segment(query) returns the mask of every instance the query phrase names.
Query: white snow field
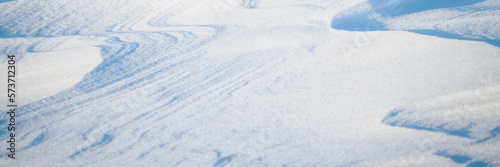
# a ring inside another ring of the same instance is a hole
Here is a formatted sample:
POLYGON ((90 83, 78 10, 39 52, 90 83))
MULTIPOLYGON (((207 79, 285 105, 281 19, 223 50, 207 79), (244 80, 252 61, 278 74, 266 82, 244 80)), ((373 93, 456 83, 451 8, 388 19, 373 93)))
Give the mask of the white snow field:
POLYGON ((10 119, 6 105, 7 71, 1 70, 0 140, 0 166, 500 166, 500 21, 500 0, 329 0, 172 0, 168 1, 86 0, 75 1, 65 0, 2 0, 0 6, 0 67, 7 70, 7 54, 15 54, 17 63, 16 159, 9 158, 7 125, 10 119))

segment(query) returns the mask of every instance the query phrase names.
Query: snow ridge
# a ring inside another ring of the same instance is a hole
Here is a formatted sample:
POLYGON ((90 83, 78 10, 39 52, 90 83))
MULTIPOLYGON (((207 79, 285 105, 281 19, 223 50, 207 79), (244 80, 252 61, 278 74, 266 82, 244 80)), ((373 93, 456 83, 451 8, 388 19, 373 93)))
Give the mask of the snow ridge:
POLYGON ((394 126, 443 133, 456 136, 473 139, 471 143, 456 147, 438 151, 436 155, 450 158, 454 161, 461 164, 467 163, 467 166, 499 166, 500 162, 497 158, 499 154, 498 150, 491 150, 486 148, 499 148, 500 119, 500 86, 492 86, 448 95, 429 99, 419 103, 395 109, 384 118, 382 122, 394 126))
POLYGON ((387 1, 371 0, 354 6, 341 12, 334 17, 331 24, 332 28, 353 31, 360 31, 401 30, 452 39, 483 41, 496 46, 500 47, 500 29, 498 28, 500 13, 500 5, 498 1, 492 0, 459 1, 445 0, 441 1, 423 0, 395 0, 387 1))

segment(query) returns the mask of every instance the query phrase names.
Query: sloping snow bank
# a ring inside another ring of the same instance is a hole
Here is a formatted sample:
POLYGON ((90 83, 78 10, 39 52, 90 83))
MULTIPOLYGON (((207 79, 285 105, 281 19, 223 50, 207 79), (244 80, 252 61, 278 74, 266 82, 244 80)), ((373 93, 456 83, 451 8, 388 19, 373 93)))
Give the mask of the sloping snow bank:
MULTIPOLYGON (((100 54, 101 50, 97 45, 101 44, 102 40, 83 37, 55 37, 53 38, 16 38, 0 39, 0 52, 7 54, 12 54, 16 55, 16 87, 18 91, 16 95, 18 104, 22 105, 31 103, 38 100, 48 97, 73 86, 78 82, 89 72, 102 61, 100 54)), ((6 67, 7 61, 6 57, 0 58, 3 67, 6 67)), ((5 79, 7 74, 2 72, 0 76, 5 79)), ((5 86, 5 80, 2 80, 2 86, 5 86)))
POLYGON ((448 0, 440 1, 418 0, 398 0, 386 1, 370 0, 345 9, 334 16, 331 24, 332 28, 353 31, 395 30, 401 30, 417 32, 423 34, 447 38, 485 41, 496 46, 500 46, 500 27, 497 25, 500 24, 500 5, 499 1, 493 0, 456 1, 448 0))
POLYGON ((498 149, 491 149, 500 147, 500 137, 497 135, 500 134, 500 85, 476 89, 447 95, 433 98, 417 103, 395 109, 382 121, 392 126, 396 126, 431 131, 468 138, 475 139, 475 142, 439 151, 434 154, 449 158, 458 163, 468 163, 470 166, 483 164, 488 164, 496 166, 500 165, 497 155, 500 153, 498 149))

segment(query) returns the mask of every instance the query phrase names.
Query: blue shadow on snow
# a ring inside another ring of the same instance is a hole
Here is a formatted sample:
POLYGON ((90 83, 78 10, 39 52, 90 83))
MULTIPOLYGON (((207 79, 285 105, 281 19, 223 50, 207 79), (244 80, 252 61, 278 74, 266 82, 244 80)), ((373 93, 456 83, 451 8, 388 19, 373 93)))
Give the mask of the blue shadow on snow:
POLYGON ((9 33, 0 29, 0 38, 13 38, 22 37, 22 36, 14 34, 9 33))
POLYGON ((471 124, 466 127, 464 127, 460 129, 448 129, 444 127, 447 124, 445 123, 438 126, 428 126, 421 124, 418 123, 418 121, 414 122, 410 122, 402 120, 395 118, 402 112, 406 110, 403 108, 398 108, 393 110, 382 120, 382 122, 391 126, 400 127, 419 130, 423 130, 442 133, 450 135, 458 136, 467 138, 471 138, 470 134, 471 132, 469 129, 474 125, 472 124, 471 124))
POLYGON ((435 155, 443 157, 449 158, 456 163, 461 164, 466 164, 464 163, 470 162, 465 166, 468 167, 485 167, 490 166, 490 164, 486 162, 482 161, 478 161, 468 162, 471 161, 472 159, 473 158, 468 156, 462 155, 458 155, 450 154, 445 151, 440 151, 436 153, 435 154, 435 155))
POLYGON ((0 0, 0 4, 1 3, 13 1, 16 1, 14 0, 0 0))
MULTIPOLYGON (((363 10, 353 14, 336 17, 331 21, 331 27, 335 29, 351 31, 385 31, 390 29, 385 28, 384 24, 371 18, 370 16, 378 14, 384 17, 393 17, 435 9, 461 7, 485 1, 483 0, 438 0, 440 1, 432 0, 371 0, 367 3, 372 7, 368 10, 363 10)), ((425 35, 429 35, 443 38, 452 39, 476 41, 480 41, 488 43, 495 46, 500 47, 500 40, 496 39, 469 38, 456 34, 452 34, 438 30, 408 30, 412 32, 425 35)))
POLYGON ((470 5, 484 1, 485 0, 370 0, 369 2, 375 12, 379 13, 386 17, 393 17, 398 16, 430 10, 445 8, 452 8, 466 6, 470 5))

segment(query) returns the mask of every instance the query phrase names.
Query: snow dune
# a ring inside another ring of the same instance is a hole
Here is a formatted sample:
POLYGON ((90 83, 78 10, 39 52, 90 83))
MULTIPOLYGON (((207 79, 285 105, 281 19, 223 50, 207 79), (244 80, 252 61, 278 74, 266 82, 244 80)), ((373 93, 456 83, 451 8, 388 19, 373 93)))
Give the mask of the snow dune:
POLYGON ((435 153, 436 155, 450 158, 454 161, 461 164, 466 164, 469 166, 496 166, 500 165, 498 158, 499 151, 493 148, 499 148, 500 118, 500 113, 498 112, 500 108, 500 88, 497 84, 497 86, 481 88, 433 98, 408 106, 401 107, 393 110, 382 122, 396 126, 442 133, 467 138, 473 139, 473 142, 442 150, 435 153))
MULTIPOLYGON (((70 1, 58 0, 49 2, 16 0, 0 3, 1 53, 19 55, 21 89, 35 91, 20 97, 17 160, 9 160, 3 151, 0 166, 283 166, 464 166, 497 165, 498 94, 500 82, 500 48, 487 40, 498 40, 495 26, 498 1, 462 1, 453 4, 449 1, 418 7, 396 15, 385 15, 377 9, 390 5, 379 1, 328 1, 316 0, 305 2, 289 0, 267 1, 206 0, 160 1, 70 1), (427 26, 416 21, 406 25, 403 18, 413 17, 424 20, 433 16, 450 22, 440 22, 448 28, 417 28, 427 26), (459 36, 461 40, 424 35, 412 32, 388 30, 428 30, 432 33, 440 31, 459 36), (364 31, 365 22, 374 20, 386 31, 364 31), (461 17, 437 17, 439 12, 456 11, 461 17), (469 22, 465 28, 458 26, 461 22, 469 22), (350 29, 358 25, 363 26, 361 30, 350 29), (40 75, 42 69, 50 70, 40 75)), ((401 7, 413 7, 428 1, 400 1, 401 7)), ((5 124, 9 116, 0 114, 0 123, 5 124)), ((7 139, 8 135, 2 128, 0 140, 7 139)), ((2 66, 6 64, 5 58, 1 58, 2 66)))
MULTIPOLYGON (((478 79, 478 88, 431 98, 422 102, 394 109, 383 119, 384 123, 395 126, 443 133, 449 135, 472 139, 476 141, 436 151, 434 155, 450 158, 455 162, 469 166, 498 166, 498 150, 491 150, 486 148, 498 148, 497 133, 500 124, 499 120, 500 100, 498 96, 497 73, 487 74, 478 79)), ((500 46, 500 29, 496 26, 500 23, 499 6, 497 1, 488 0, 484 1, 437 1, 415 0, 402 1, 398 0, 390 1, 381 1, 371 0, 354 6, 344 10, 335 16, 332 22, 332 28, 354 31, 402 30, 451 39, 478 41, 483 41, 496 46, 500 46)))
POLYGON ((332 27, 338 29, 353 31, 399 30, 410 31, 423 34, 436 36, 445 38, 467 40, 484 41, 496 46, 500 46, 500 29, 498 25, 500 22, 500 7, 497 0, 492 0, 454 1, 452 0, 434 1, 428 0, 397 0, 385 1, 372 0, 358 4, 337 14, 332 21, 332 27))

